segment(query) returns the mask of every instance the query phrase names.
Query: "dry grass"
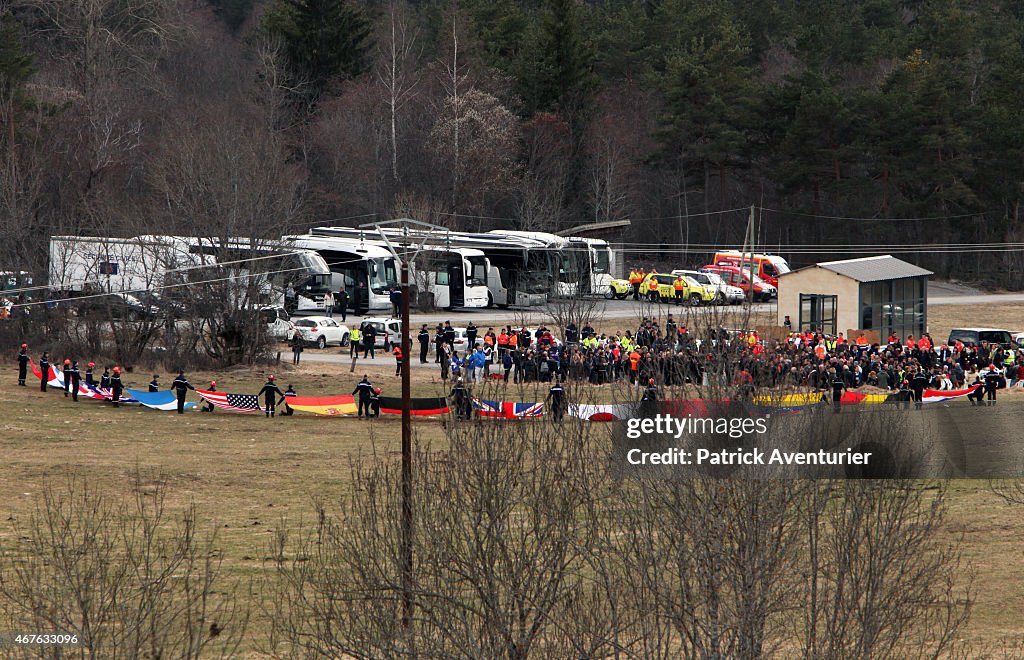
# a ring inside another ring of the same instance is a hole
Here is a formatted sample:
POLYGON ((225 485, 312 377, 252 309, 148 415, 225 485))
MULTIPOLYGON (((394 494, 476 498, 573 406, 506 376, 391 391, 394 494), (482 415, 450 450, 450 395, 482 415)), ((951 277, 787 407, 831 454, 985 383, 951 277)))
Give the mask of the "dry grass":
MULTIPOLYGON (((117 410, 88 400, 75 404, 56 393, 41 394, 37 388, 8 387, 0 395, 0 451, 5 459, 0 474, 0 545, 12 547, 31 514, 44 485, 60 486, 69 475, 81 476, 114 496, 129 492, 135 469, 166 479, 169 506, 176 509, 194 501, 202 521, 217 528, 226 571, 235 577, 258 578, 267 573, 266 554, 276 526, 284 520, 289 528, 313 516, 312 498, 335 499, 349 488, 349 464, 354 457, 375 452, 397 460, 401 427, 396 416, 367 421, 348 418, 326 419, 303 414, 270 420, 260 415, 190 413, 182 416, 126 406, 117 410)), ((977 644, 1024 638, 1024 517, 1021 510, 1006 505, 981 482, 953 482, 948 530, 950 543, 958 543, 974 576, 976 607, 964 639, 977 644)), ((292 382, 302 395, 349 393, 362 372, 384 385, 385 394, 398 394, 393 360, 385 357, 349 373, 347 365, 304 364, 301 368, 276 367, 282 386, 292 382)), ((931 325, 940 333, 963 323, 1024 327, 1024 308, 983 309, 948 305, 931 310, 931 325)), ((221 391, 254 392, 267 371, 240 369, 218 374, 190 374, 193 384, 204 385, 213 375, 221 391)), ((414 395, 431 396, 443 393, 436 369, 413 369, 414 395)), ((443 448, 443 434, 440 420, 417 419, 417 437, 443 448)), ((266 621, 257 610, 250 631, 253 646, 266 633, 266 621)), ((143 387, 151 373, 128 374, 129 386, 143 387)), ((1 368, 7 382, 14 384, 14 363, 8 362, 1 368)), ((626 320, 608 324, 628 328, 626 320)))

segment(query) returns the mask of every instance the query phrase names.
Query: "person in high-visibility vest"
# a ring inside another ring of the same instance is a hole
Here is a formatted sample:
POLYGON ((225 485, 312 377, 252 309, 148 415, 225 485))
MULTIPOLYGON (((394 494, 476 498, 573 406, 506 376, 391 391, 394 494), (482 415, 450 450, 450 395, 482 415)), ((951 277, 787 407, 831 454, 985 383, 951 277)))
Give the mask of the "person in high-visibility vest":
POLYGON ((651 302, 657 302, 660 300, 659 293, 659 283, 656 277, 652 274, 648 281, 648 294, 651 302))
POLYGON ((358 326, 351 329, 349 337, 350 353, 350 357, 355 357, 359 346, 361 342, 361 333, 358 326))
POLYGON ((639 300, 639 291, 642 278, 640 275, 638 270, 634 268, 629 275, 629 282, 633 290, 633 296, 634 300, 639 300))
POLYGON ((679 275, 673 284, 675 295, 676 306, 681 305, 685 294, 686 283, 682 275, 679 275))
POLYGON ((401 348, 399 345, 395 345, 392 352, 396 360, 396 369, 395 376, 400 376, 401 374, 403 353, 401 348))

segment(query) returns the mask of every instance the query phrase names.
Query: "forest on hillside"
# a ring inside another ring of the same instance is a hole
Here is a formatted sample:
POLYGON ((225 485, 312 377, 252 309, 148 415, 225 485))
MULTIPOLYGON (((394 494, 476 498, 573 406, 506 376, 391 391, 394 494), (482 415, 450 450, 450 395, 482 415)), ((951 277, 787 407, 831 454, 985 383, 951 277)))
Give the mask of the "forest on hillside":
MULTIPOLYGON (((1024 241, 1020 208, 1024 187, 1024 4, 1010 0, 587 0, 0 0, 0 233, 0 270, 44 270, 48 235, 131 235, 145 233, 272 236, 326 223, 349 224, 406 216, 462 230, 509 228, 556 231, 594 222, 632 220, 619 240, 700 252, 708 245, 740 245, 751 206, 757 207, 758 242, 797 263, 847 256, 852 244, 870 254, 895 244, 948 244, 906 257, 943 274, 1013 286, 1024 286, 1021 251, 961 249, 960 244, 1024 241)), ((705 256, 676 254, 674 261, 695 263, 705 256)))

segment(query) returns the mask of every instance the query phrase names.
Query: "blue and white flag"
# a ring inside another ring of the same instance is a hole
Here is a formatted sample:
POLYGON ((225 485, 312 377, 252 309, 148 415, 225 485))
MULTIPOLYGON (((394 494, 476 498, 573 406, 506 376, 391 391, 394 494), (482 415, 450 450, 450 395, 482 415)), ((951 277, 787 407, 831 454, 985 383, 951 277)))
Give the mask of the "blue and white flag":
MULTIPOLYGON (((148 392, 130 389, 126 389, 126 393, 132 398, 142 405, 153 409, 167 411, 177 411, 177 399, 175 393, 170 390, 164 390, 157 392, 148 392)), ((185 402, 185 409, 189 409, 197 405, 197 402, 185 402)))

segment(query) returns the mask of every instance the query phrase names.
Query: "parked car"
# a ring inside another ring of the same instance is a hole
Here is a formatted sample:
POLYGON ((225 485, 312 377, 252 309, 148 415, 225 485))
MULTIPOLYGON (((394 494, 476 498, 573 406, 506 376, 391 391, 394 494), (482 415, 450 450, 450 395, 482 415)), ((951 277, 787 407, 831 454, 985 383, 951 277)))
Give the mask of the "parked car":
POLYGON ((747 253, 737 250, 721 250, 716 252, 712 260, 714 265, 726 265, 740 267, 746 267, 753 266, 754 274, 773 286, 778 287, 778 276, 790 272, 791 269, 787 261, 778 255, 747 253))
POLYGON ((132 321, 151 320, 157 316, 157 309, 144 303, 137 297, 131 294, 123 293, 108 293, 85 296, 81 299, 72 299, 68 301, 72 306, 77 315, 83 317, 94 316, 119 320, 132 321))
POLYGON ((744 299, 744 293, 741 288, 727 284, 718 273, 689 270, 672 270, 672 276, 681 274, 694 280, 712 292, 715 296, 714 300, 716 304, 740 304, 744 299))
POLYGON ((1017 348, 1024 348, 1024 332, 1019 332, 1012 335, 1017 348))
POLYGON ((751 285, 753 289, 753 297, 755 301, 767 302, 778 295, 777 288, 771 285, 754 275, 752 282, 749 269, 723 265, 707 265, 701 268, 701 272, 717 273, 727 284, 740 288, 746 296, 750 295, 751 285))
POLYGON ((304 343, 310 345, 314 345, 322 349, 331 344, 342 346, 347 346, 349 342, 350 331, 347 326, 325 316, 309 316, 294 321, 295 330, 298 331, 304 343))
POLYGON ((947 344, 952 345, 959 341, 964 344, 979 345, 982 341, 991 344, 999 344, 1005 348, 1009 347, 1015 343, 1011 333, 1007 330, 987 328, 960 328, 951 330, 947 344))
MULTIPOLYGON (((674 286, 678 276, 666 273, 650 273, 645 277, 640 286, 640 291, 643 296, 659 302, 673 302, 677 298, 674 286), (657 282, 656 293, 652 293, 650 286, 652 280, 657 282)), ((714 301, 714 293, 710 292, 697 282, 684 276, 686 287, 683 292, 683 297, 688 305, 695 306, 714 301)))
POLYGON ((622 300, 632 293, 632 286, 628 279, 612 279, 608 289, 604 294, 605 299, 610 300, 615 299, 622 300))
POLYGON ((364 337, 367 328, 372 326, 375 332, 374 347, 386 350, 390 350, 392 345, 400 345, 401 341, 401 319, 385 318, 368 318, 363 320, 360 325, 360 332, 364 337))
POLYGON ((293 337, 295 328, 288 314, 283 307, 266 307, 259 310, 259 316, 261 320, 267 324, 268 334, 275 339, 287 341, 293 337))

